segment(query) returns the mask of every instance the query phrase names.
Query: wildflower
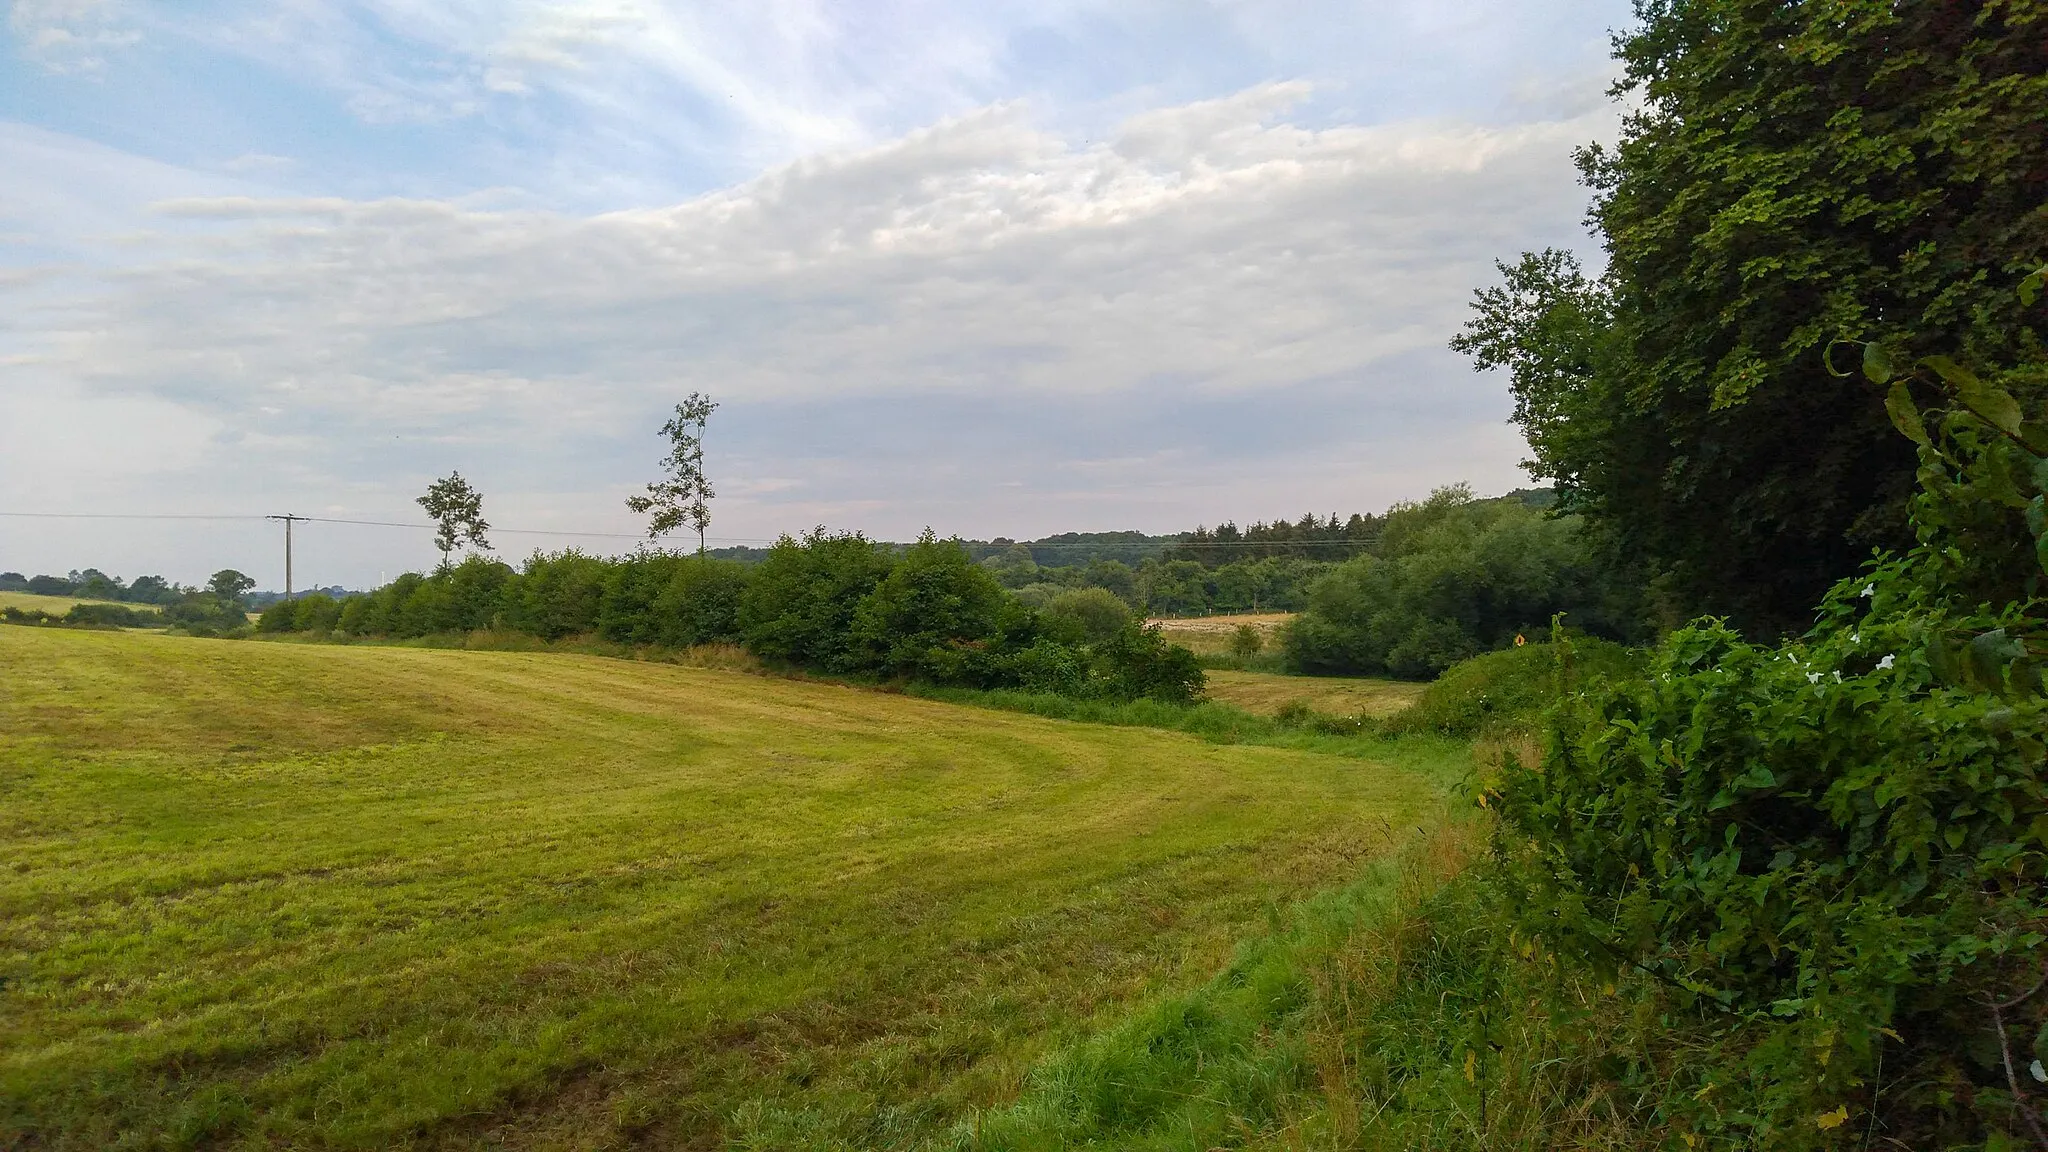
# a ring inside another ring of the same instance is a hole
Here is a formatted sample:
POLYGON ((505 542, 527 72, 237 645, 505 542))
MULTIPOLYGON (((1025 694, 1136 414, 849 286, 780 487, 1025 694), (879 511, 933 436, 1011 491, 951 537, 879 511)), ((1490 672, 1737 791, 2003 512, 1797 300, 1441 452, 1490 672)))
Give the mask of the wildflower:
POLYGON ((1859 595, 1864 598, 1870 598, 1874 596, 1875 588, 1873 583, 1865 586, 1859 595))
POLYGON ((1821 679, 1821 673, 1816 671, 1807 673, 1807 678, 1810 683, 1818 683, 1821 679))
POLYGON ((1880 670, 1887 670, 1893 668, 1895 661, 1895 656, 1892 654, 1887 654, 1878 662, 1877 667, 1880 670))

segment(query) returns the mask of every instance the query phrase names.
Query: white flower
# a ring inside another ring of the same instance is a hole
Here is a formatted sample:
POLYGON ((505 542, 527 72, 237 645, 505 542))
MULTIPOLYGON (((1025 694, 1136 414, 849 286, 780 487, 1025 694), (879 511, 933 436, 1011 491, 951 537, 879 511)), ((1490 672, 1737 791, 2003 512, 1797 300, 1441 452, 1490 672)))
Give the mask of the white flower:
POLYGON ((1895 656, 1891 654, 1887 654, 1877 663, 1877 669, 1882 670, 1887 670, 1893 668, 1895 661, 1895 656))
POLYGON ((1835 682, 1839 683, 1842 679, 1841 673, 1838 670, 1833 673, 1833 678, 1835 682))
POLYGON ((2029 1065, 2029 1071, 2034 1078, 2040 1082, 2048 1083, 2048 1069, 2044 1069, 2043 1062, 2037 1058, 2029 1065))
POLYGON ((1852 632, 1850 639, 1852 643, 1856 643, 1860 642, 1860 632, 1852 632))
POLYGON ((1874 596, 1875 589, 1874 583, 1866 585, 1859 595, 1864 598, 1869 598, 1874 596))
POLYGON ((1810 683, 1818 683, 1821 679, 1821 673, 1817 672, 1807 672, 1807 678, 1810 683))

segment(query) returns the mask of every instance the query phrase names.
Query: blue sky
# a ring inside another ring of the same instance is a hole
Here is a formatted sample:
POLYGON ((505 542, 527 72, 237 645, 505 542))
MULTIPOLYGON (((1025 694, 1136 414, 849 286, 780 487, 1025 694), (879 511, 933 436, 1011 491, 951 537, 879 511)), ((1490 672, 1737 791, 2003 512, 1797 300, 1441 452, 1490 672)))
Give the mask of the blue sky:
MULTIPOLYGON (((717 537, 752 540, 821 523, 902 539, 924 526, 983 538, 1373 509, 1459 479, 1493 491, 1521 482, 1504 388, 1443 348, 1493 259, 1550 243, 1587 249, 1569 150, 1614 132, 1606 43, 1626 5, 1497 3, 672 4, 533 0, 232 3, 15 0, 0 31, 0 385, 13 418, 0 425, 0 508, 38 512, 267 513, 411 521, 411 496, 453 467, 480 484, 490 520, 509 527, 632 533, 622 498, 650 478, 664 409, 695 388, 721 401, 709 442, 717 537)), ((274 532, 259 523, 0 520, 0 569, 158 571, 189 581, 226 564, 281 583, 274 532)), ((299 580, 363 585, 435 558, 423 532, 315 525, 301 536, 299 580)), ((570 537, 503 535, 501 554, 573 543, 570 537)))

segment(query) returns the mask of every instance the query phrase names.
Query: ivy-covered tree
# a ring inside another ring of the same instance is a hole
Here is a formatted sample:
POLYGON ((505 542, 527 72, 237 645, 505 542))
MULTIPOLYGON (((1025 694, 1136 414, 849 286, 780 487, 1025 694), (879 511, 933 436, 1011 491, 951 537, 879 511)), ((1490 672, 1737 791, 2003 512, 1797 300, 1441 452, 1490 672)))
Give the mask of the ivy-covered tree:
POLYGON ((1616 93, 1639 101, 1615 147, 1588 146, 1578 156, 1609 263, 1595 280, 1558 252, 1523 257, 1501 287, 1480 293, 1475 318, 1457 344, 1484 366, 1508 366, 1538 474, 1561 482, 1569 505, 1601 519, 1624 554, 1647 560, 1681 610, 1723 613, 1754 634, 1805 628, 1819 593, 1878 547, 1909 544, 1904 512, 1916 464, 1870 391, 1827 372, 1825 347, 1843 333, 1898 345, 1903 353, 1953 352, 1970 359, 2018 365, 2015 388, 2042 391, 2042 341, 2020 321, 2013 286, 2048 254, 2048 5, 2034 0, 1902 4, 1865 0, 1790 5, 1749 0, 1642 0, 1636 28, 1616 41, 1623 74, 1616 93))

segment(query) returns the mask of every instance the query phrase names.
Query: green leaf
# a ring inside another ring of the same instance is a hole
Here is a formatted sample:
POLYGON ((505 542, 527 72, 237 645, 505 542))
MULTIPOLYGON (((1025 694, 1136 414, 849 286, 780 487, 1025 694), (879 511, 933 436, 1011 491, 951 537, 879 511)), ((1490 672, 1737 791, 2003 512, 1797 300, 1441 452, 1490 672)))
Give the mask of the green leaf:
POLYGON ((2048 266, 2044 266, 2022 279, 2018 286, 2018 294, 2023 305, 2032 306, 2043 287, 2048 285, 2048 266))
POLYGON ((1885 407, 1895 427, 1910 440, 1924 447, 1931 447, 1931 441, 1921 416, 1913 403, 1906 382, 1900 379, 1893 384, 1886 396, 1885 407))
POLYGON ((1862 365, 1862 369, 1866 377, 1873 382, 1881 384, 1891 381, 1896 374, 1892 360, 1880 343, 1873 341, 1865 344, 1862 365))
POLYGON ((2018 402, 2008 393, 2002 389, 1986 384, 1972 372, 1944 355, 1924 358, 1920 363, 1936 372, 1953 387, 1965 407, 1994 426, 2016 437, 2021 434, 2022 414, 2018 402))

